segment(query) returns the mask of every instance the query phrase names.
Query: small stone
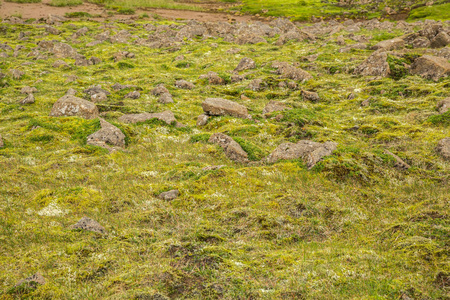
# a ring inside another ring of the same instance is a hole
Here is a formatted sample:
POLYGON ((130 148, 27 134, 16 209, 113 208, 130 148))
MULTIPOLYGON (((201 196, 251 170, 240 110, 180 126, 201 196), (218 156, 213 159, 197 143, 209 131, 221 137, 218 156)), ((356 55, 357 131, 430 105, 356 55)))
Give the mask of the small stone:
POLYGON ((103 226, 102 226, 96 221, 92 219, 85 217, 84 217, 81 219, 75 224, 71 226, 71 229, 78 229, 95 232, 102 234, 106 233, 105 232, 105 230, 103 226))
POLYGON ((202 114, 198 116, 196 124, 198 126, 203 126, 207 124, 209 118, 206 114, 202 114))
POLYGON ((91 102, 92 101, 95 103, 107 100, 107 96, 106 93, 102 92, 98 92, 100 93, 92 94, 90 98, 91 98, 91 102))
POLYGON ((111 152, 117 150, 115 147, 121 148, 125 147, 125 136, 120 129, 101 118, 99 118, 101 123, 101 129, 98 131, 92 134, 87 137, 87 144, 102 147, 110 151, 111 152))
POLYGON ((437 105, 438 112, 441 114, 443 114, 450 110, 450 97, 445 99, 444 99, 440 101, 437 105))
POLYGON ((35 87, 33 87, 26 86, 22 88, 21 91, 22 94, 30 94, 38 91, 37 90, 35 87))
POLYGON ((35 99, 33 94, 31 93, 29 93, 26 98, 20 101, 19 103, 22 104, 31 104, 35 102, 35 99))
POLYGON ((70 95, 75 96, 77 92, 75 89, 71 88, 69 88, 66 93, 66 95, 70 95))
POLYGON ((207 76, 209 81, 209 84, 218 85, 223 85, 225 84, 225 80, 222 78, 216 73, 211 71, 212 72, 208 72, 207 76))
POLYGON ((385 150, 385 154, 387 154, 391 156, 395 159, 396 162, 394 164, 395 167, 402 170, 406 170, 410 168, 410 167, 411 166, 406 163, 399 157, 391 152, 387 150, 385 150))
POLYGON ((447 59, 441 57, 437 57, 428 55, 424 55, 416 59, 411 66, 410 72, 414 75, 419 75, 425 78, 430 79, 437 82, 440 78, 450 76, 450 64, 447 59))
POLYGON ((214 166, 208 166, 201 169, 204 171, 218 170, 220 169, 227 166, 223 165, 216 165, 214 166))
POLYGON ((158 84, 151 92, 153 95, 158 96, 165 93, 169 93, 168 89, 162 84, 158 84))
POLYGON ((185 80, 177 80, 175 83, 175 87, 182 89, 186 89, 190 90, 194 88, 195 86, 194 84, 185 80))
POLYGON ((249 89, 253 91, 260 91, 264 89, 266 85, 265 85, 263 80, 259 78, 255 78, 257 79, 252 80, 248 86, 246 87, 249 89))
POLYGON ((387 56, 386 52, 382 52, 376 51, 370 55, 367 59, 355 68, 354 73, 359 75, 368 76, 378 76, 387 77, 390 72, 390 68, 387 62, 387 56))
POLYGON ((244 163, 248 163, 248 155, 242 148, 239 144, 230 137, 224 134, 220 133, 214 133, 207 142, 217 144, 222 147, 224 151, 226 156, 230 159, 237 162, 244 163))
POLYGON ((46 282, 44 277, 38 272, 24 279, 23 279, 16 283, 15 287, 18 287, 22 285, 27 285, 28 288, 32 289, 36 289, 37 287, 37 285, 44 285, 46 282))
POLYGON ((78 76, 74 75, 69 75, 66 80, 65 83, 70 83, 76 81, 78 78, 78 76))
POLYGON ((202 108, 207 115, 212 115, 216 116, 221 115, 228 115, 240 118, 249 118, 248 111, 246 107, 235 102, 228 100, 220 98, 207 98, 202 104, 202 108))
POLYGON ((437 153, 443 157, 445 161, 446 160, 450 160, 450 136, 439 141, 436 148, 437 153))
POLYGON ((163 200, 170 201, 176 199, 179 195, 179 190, 175 189, 173 190, 169 190, 171 191, 164 192, 158 195, 158 199, 159 198, 163 200))
POLYGON ((235 72, 239 72, 245 70, 251 69, 255 69, 256 68, 256 64, 252 59, 245 57, 243 58, 242 58, 238 65, 234 70, 235 72))

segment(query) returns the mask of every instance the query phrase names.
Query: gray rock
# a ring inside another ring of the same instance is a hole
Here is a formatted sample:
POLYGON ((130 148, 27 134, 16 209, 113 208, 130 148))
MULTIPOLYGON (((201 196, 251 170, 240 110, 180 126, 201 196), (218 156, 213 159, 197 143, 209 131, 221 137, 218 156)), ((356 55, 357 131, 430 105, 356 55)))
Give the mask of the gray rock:
POLYGON ((52 50, 53 53, 56 58, 77 58, 78 56, 78 54, 76 50, 69 45, 64 43, 55 43, 52 50))
POLYGON ((175 87, 182 89, 186 89, 190 90, 194 88, 195 86, 194 84, 185 80, 177 80, 175 83, 175 87))
POLYGON ((218 116, 229 115, 234 117, 243 118, 249 118, 248 109, 244 106, 232 101, 220 98, 207 98, 202 104, 202 108, 207 115, 218 116))
POLYGON ((293 66, 288 63, 284 62, 274 62, 271 66, 277 69, 278 69, 278 73, 281 74, 281 78, 285 78, 298 81, 303 81, 301 82, 307 81, 314 78, 308 73, 300 68, 298 68, 293 66))
POLYGON ((242 58, 238 65, 234 70, 235 72, 239 72, 245 70, 254 69, 256 68, 256 64, 252 59, 245 57, 243 58, 242 58))
POLYGON ((248 163, 248 155, 242 148, 239 144, 230 137, 224 134, 220 133, 214 133, 207 142, 217 144, 222 147, 226 156, 231 160, 241 163, 248 163))
POLYGON ((293 109, 283 103, 278 101, 271 100, 265 107, 263 110, 263 114, 266 114, 271 113, 277 111, 281 111, 293 109))
POLYGON ((440 31, 431 41, 431 48, 441 48, 447 46, 449 43, 450 45, 450 36, 446 33, 444 31, 440 31))
POLYGON ((38 272, 26 278, 21 280, 15 284, 15 287, 18 287, 22 285, 27 285, 28 288, 35 289, 37 288, 37 285, 44 285, 46 282, 45 278, 38 272))
POLYGON ((308 91, 304 90, 302 90, 301 93, 303 100, 308 101, 314 102, 318 102, 320 99, 319 95, 315 92, 308 91))
POLYGON ((439 141, 436 148, 437 153, 443 157, 445 161, 446 160, 450 160, 450 136, 439 141))
POLYGON ((169 190, 171 191, 164 192, 158 195, 158 199, 159 198, 163 200, 170 201, 176 199, 179 195, 179 190, 175 189, 173 190, 169 190))
POLYGON ((307 140, 301 140, 295 144, 290 142, 279 145, 266 159, 268 163, 272 163, 276 162, 280 160, 287 160, 296 159, 300 158, 304 160, 307 165, 308 169, 310 169, 325 156, 331 155, 333 151, 337 149, 337 143, 331 142, 319 143, 307 140))
POLYGON ((129 93, 125 95, 125 98, 133 99, 137 99, 140 98, 141 94, 140 96, 140 92, 136 91, 132 91, 134 92, 129 92, 129 93))
POLYGON ((98 92, 100 93, 92 94, 90 98, 94 103, 103 102, 101 101, 106 101, 107 99, 107 95, 103 92, 98 92))
POLYGON ((428 55, 424 55, 416 59, 411 66, 410 72, 414 75, 419 75, 425 78, 430 79, 437 82, 440 78, 450 76, 450 63, 445 58, 432 56, 428 55))
POLYGON ((71 229, 75 230, 78 229, 95 232, 102 234, 106 233, 105 232, 105 230, 103 226, 102 226, 96 221, 92 219, 85 217, 83 217, 75 224, 71 226, 71 229))
POLYGON ((176 120, 173 113, 169 110, 159 113, 150 113, 130 114, 124 115, 119 118, 119 121, 126 123, 134 123, 143 122, 147 120, 150 120, 155 118, 165 122, 170 125, 171 124, 176 121, 176 120))
POLYGON ((207 124, 209 118, 206 114, 202 114, 198 116, 196 124, 198 126, 203 126, 207 124))
POLYGON ((162 84, 158 84, 151 92, 153 95, 158 96, 165 93, 169 93, 170 94, 168 89, 162 84))
POLYGON ((428 38, 424 37, 418 37, 412 41, 412 47, 416 49, 417 48, 428 48, 431 44, 430 40, 428 38))
POLYGON ((405 42, 402 38, 398 37, 393 39, 387 40, 382 41, 373 46, 371 49, 374 50, 390 51, 392 50, 401 49, 405 47, 405 42))
POLYGON ((257 79, 252 80, 248 86, 246 87, 249 89, 253 91, 260 91, 262 90, 266 87, 263 80, 259 78, 255 78, 257 79))
POLYGON ((77 97, 70 95, 66 95, 58 99, 55 103, 49 115, 54 117, 67 116, 78 116, 87 119, 93 119, 98 117, 99 113, 97 106, 93 103, 77 97))
POLYGON ((389 65, 387 62, 387 53, 383 52, 376 51, 369 56, 365 61, 355 68, 354 73, 359 75, 368 76, 380 76, 385 77, 389 75, 390 71, 389 65))
POLYGON ((389 155, 393 157, 395 160, 394 166, 399 169, 404 170, 406 170, 410 168, 410 165, 405 162, 399 157, 391 152, 387 150, 384 151, 384 153, 389 155))
POLYGON ((103 93, 107 95, 110 95, 110 92, 104 89, 102 89, 100 85, 94 85, 96 86, 92 86, 84 90, 83 89, 83 93, 85 93, 92 96, 92 95, 100 93, 103 93))
POLYGON ((437 108, 439 113, 442 114, 443 114, 450 110, 450 97, 444 99, 439 102, 438 101, 437 108))
POLYGON ((171 94, 169 93, 164 93, 162 94, 161 94, 158 100, 159 103, 165 104, 174 103, 174 101, 171 94))
POLYGON ((87 137, 87 144, 102 147, 110 151, 111 152, 117 150, 116 147, 123 148, 125 145, 125 136, 120 129, 101 118, 99 118, 101 123, 101 129, 98 131, 92 134, 87 137))

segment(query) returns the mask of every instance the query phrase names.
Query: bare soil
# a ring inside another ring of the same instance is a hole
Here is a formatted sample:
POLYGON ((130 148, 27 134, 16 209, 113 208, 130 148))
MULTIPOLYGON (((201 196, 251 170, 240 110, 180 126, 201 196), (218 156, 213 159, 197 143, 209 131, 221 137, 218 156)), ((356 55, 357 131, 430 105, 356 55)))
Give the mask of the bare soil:
MULTIPOLYGON (((108 18, 107 11, 104 7, 93 4, 87 3, 73 7, 56 7, 48 5, 49 0, 45 0, 41 3, 28 3, 24 4, 8 2, 0 0, 1 5, 0 10, 0 18, 5 18, 11 16, 16 16, 25 19, 33 18, 38 19, 47 17, 50 15, 59 15, 63 16, 67 13, 74 12, 86 12, 97 17, 92 18, 102 20, 108 18)), ((260 20, 259 18, 247 15, 243 16, 237 16, 221 12, 216 12, 217 10, 225 7, 216 3, 201 3, 197 5, 207 10, 202 12, 196 11, 161 9, 156 9, 136 10, 135 15, 115 15, 114 18, 121 18, 119 19, 129 18, 133 19, 145 12, 150 15, 157 14, 159 17, 170 20, 189 20, 206 21, 210 22, 215 21, 243 21, 247 22, 253 20, 260 20)), ((185 2, 191 5, 198 3, 185 2)))

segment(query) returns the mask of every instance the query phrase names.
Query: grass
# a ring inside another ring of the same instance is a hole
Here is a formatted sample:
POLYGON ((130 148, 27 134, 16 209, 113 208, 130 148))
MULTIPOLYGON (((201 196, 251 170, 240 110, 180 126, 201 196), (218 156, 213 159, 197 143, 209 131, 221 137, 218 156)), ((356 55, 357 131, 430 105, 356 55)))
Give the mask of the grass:
POLYGON ((51 0, 51 1, 49 4, 49 5, 58 7, 71 6, 76 6, 80 5, 84 3, 83 0, 51 0))
MULTIPOLYGON (((448 206, 448 185, 450 165, 435 153, 437 141, 450 135, 449 114, 437 115, 436 103, 449 96, 449 77, 436 82, 409 75, 405 66, 425 50, 408 50, 400 56, 390 54, 389 63, 394 72, 392 77, 377 79, 352 75, 351 71, 373 52, 368 50, 340 53, 340 46, 333 42, 342 32, 330 36, 321 36, 314 42, 293 42, 274 48, 274 38, 257 45, 237 45, 213 38, 188 40, 178 48, 156 49, 134 43, 137 38, 148 38, 149 32, 143 27, 147 20, 137 20, 131 25, 115 21, 111 35, 125 29, 133 36, 127 44, 105 42, 94 47, 86 46, 105 30, 97 23, 84 20, 73 20, 56 26, 62 34, 51 38, 74 46, 80 55, 101 57, 102 63, 88 67, 76 66, 73 59, 64 59, 70 66, 69 70, 52 68, 56 58, 42 50, 49 58, 33 60, 27 56, 39 41, 49 39, 41 26, 2 24, 2 39, 14 48, 24 46, 18 55, 0 59, 0 72, 7 74, 0 82, 0 132, 6 146, 0 149, 0 295, 2 299, 157 299, 163 295, 172 299, 403 299, 448 299, 450 214, 448 206), (103 118, 120 128, 127 136, 127 150, 112 153, 86 144, 86 137, 99 129, 100 120, 86 120, 76 117, 48 117, 53 103, 73 87, 84 98, 82 90, 96 83, 111 92, 107 100, 98 104, 103 118), (338 142, 338 149, 309 171, 302 160, 283 161, 270 165, 258 162, 282 143, 302 139, 338 142), (196 118, 203 112, 201 104, 206 97, 223 97, 247 106, 255 121, 224 116, 211 118, 204 127, 196 127, 196 118), (295 62, 315 78, 299 85, 299 91, 278 87, 279 79, 271 66, 273 60, 295 62), (253 58, 258 67, 241 82, 211 86, 198 76, 213 70, 228 79, 243 56, 253 58), (208 143, 209 136, 218 131, 230 135, 249 153, 250 165, 240 165, 229 160, 220 147, 208 143), (188 126, 180 128, 154 120, 138 124, 122 124, 118 119, 125 113, 159 112, 168 109, 173 111, 178 121, 188 126), (107 235, 69 229, 83 216, 91 217, 105 227, 107 235), (270 100, 278 100, 293 108, 277 121, 275 113, 265 118, 261 112, 270 100), (176 103, 163 105, 150 91, 161 82, 169 89, 176 103), (46 285, 14 287, 15 283, 39 271, 47 279, 46 285), (124 95, 133 89, 116 92, 111 87, 116 82, 140 87, 141 99, 125 99, 124 95), (22 86, 36 86, 36 104, 19 106, 22 86), (398 170, 392 157, 384 153, 387 148, 412 166, 408 171, 398 170), (169 203, 157 198, 158 193, 177 188, 181 192, 179 197, 169 203), (268 83, 268 89, 256 92, 246 88, 255 77, 268 83), (316 103, 302 100, 301 89, 316 91, 322 99, 316 103), (136 54, 136 58, 114 62, 113 55, 125 49, 136 54), (195 83, 193 90, 176 89, 173 84, 181 78, 195 83), (8 75, 8 70, 16 68, 26 73, 19 81, 8 75), (75 41, 70 36, 85 25, 90 29, 75 41), (319 54, 315 62, 305 62, 302 57, 319 54), (78 81, 67 83, 65 75, 77 75, 78 81), (17 39, 21 31, 28 32, 27 41, 17 39), (373 96, 369 106, 361 107, 361 102, 373 96), (174 58, 184 55, 189 67, 174 58), (242 50, 238 55, 226 51, 238 47, 242 50), (225 166, 214 171, 203 168, 218 165, 225 166), (251 100, 240 99, 243 93, 251 100)), ((404 34, 396 31, 362 29, 359 34, 369 36, 371 44, 404 34)), ((153 25, 171 25, 170 21, 159 21, 153 25)))
POLYGON ((445 3, 447 4, 442 4, 430 6, 421 7, 413 10, 410 14, 408 20, 426 19, 439 20, 449 20, 450 18, 450 3, 445 3))

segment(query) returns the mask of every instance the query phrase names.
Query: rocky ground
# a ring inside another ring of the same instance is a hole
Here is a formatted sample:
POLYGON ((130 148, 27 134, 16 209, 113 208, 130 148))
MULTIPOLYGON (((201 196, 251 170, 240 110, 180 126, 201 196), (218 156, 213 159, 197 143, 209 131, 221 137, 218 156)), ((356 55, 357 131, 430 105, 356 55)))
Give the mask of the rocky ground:
POLYGON ((433 21, 403 22, 353 21, 306 24, 277 19, 267 23, 121 20, 114 23, 70 20, 52 14, 45 19, 25 21, 14 16, 0 22, 0 164, 2 168, 0 194, 0 283, 3 299, 29 298, 200 299, 445 299, 449 297, 449 228, 450 92, 450 23, 433 21))

